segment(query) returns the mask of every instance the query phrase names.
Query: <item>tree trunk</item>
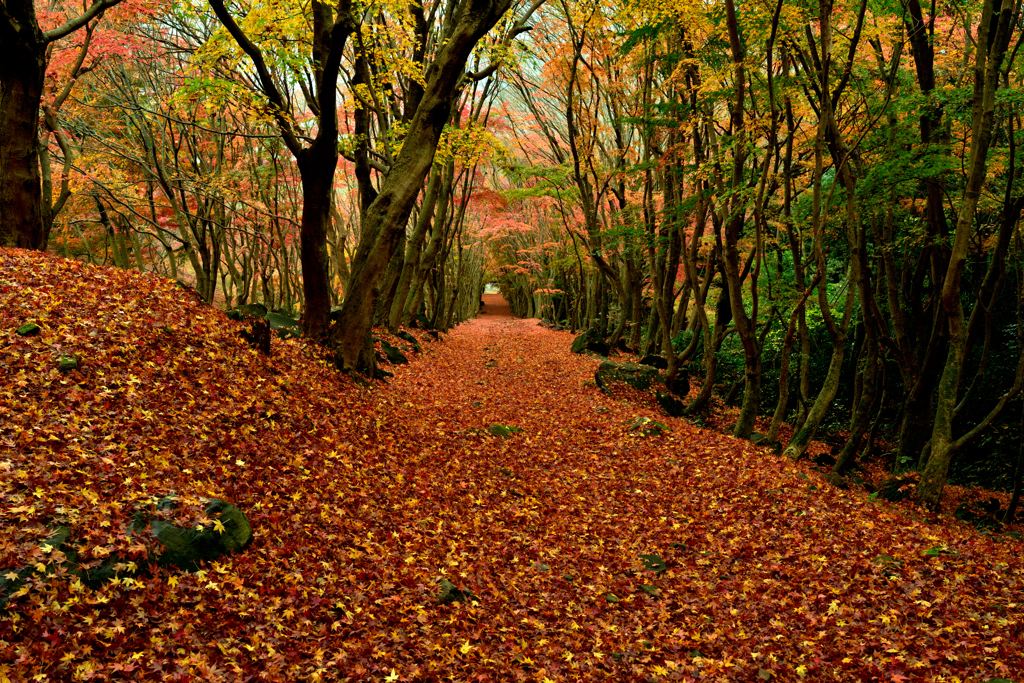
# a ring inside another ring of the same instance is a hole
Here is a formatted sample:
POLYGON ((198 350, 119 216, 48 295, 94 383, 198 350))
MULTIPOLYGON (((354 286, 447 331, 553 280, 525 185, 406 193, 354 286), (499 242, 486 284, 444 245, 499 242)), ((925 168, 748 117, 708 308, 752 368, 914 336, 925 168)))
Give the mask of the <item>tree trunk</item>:
POLYGON ((1002 519, 1004 524, 1008 524, 1012 523, 1019 503, 1024 485, 1024 406, 1022 406, 1022 411, 1019 429, 1021 442, 1018 448, 1018 454, 1013 477, 1013 487, 1010 501, 1002 519))
POLYGON ((392 302, 388 325, 390 329, 395 330, 402 324, 411 292, 415 291, 412 286, 418 270, 423 243, 434 216, 434 209, 437 202, 443 171, 435 166, 432 170, 420 207, 419 214, 412 234, 407 241, 404 263, 395 296, 392 302))
MULTIPOLYGON (((825 417, 838 390, 842 373, 842 367, 845 351, 846 343, 845 336, 833 341, 833 351, 828 371, 822 387, 808 412, 804 425, 794 435, 785 449, 783 454, 792 460, 797 460, 802 457, 825 417)), ((855 293, 851 287, 847 294, 844 318, 849 318, 855 293)))
POLYGON ((733 0, 726 0, 725 4, 727 25, 733 63, 735 99, 731 104, 731 116, 730 131, 733 137, 733 160, 730 187, 735 193, 728 205, 728 216, 723 216, 725 227, 724 247, 722 263, 735 326, 743 348, 745 385, 742 406, 732 434, 739 438, 749 438, 752 433, 760 402, 760 353, 754 328, 756 321, 747 315, 743 302, 743 279, 740 274, 740 262, 738 246, 744 224, 745 202, 739 190, 745 183, 744 175, 746 135, 744 115, 746 82, 744 59, 735 8, 733 0))
POLYGON ((784 419, 789 400, 789 372, 790 358, 794 343, 794 334, 797 321, 804 318, 806 301, 819 281, 815 278, 811 285, 804 293, 791 315, 781 354, 781 362, 779 384, 779 399, 767 435, 767 441, 777 441, 778 433, 784 419))
POLYGON ((833 469, 836 474, 842 475, 851 467, 860 445, 861 440, 871 424, 871 409, 875 402, 876 390, 876 381, 878 373, 878 347, 874 339, 869 337, 864 348, 864 356, 861 360, 861 391, 851 419, 850 433, 833 469))
POLYGON ((389 173, 382 183, 379 193, 362 216, 360 236, 351 275, 349 291, 342 305, 338 322, 332 329, 330 341, 338 368, 348 372, 369 366, 363 350, 370 333, 373 314, 376 309, 380 279, 398 243, 426 175, 432 164, 440 136, 450 117, 468 56, 478 40, 490 30, 510 6, 511 0, 467 0, 454 8, 453 24, 425 76, 426 86, 408 128, 407 137, 389 173))
MULTIPOLYGON (((424 222, 424 234, 429 233, 429 239, 420 249, 417 258, 411 265, 411 285, 404 306, 403 318, 407 323, 418 313, 423 302, 428 278, 438 259, 438 255, 442 252, 445 231, 450 221, 449 210, 454 191, 454 161, 449 161, 439 174, 441 178, 434 204, 429 215, 419 217, 424 222)), ((420 230, 418 225, 416 231, 420 230)))
POLYGON ((399 235, 399 243, 395 250, 383 279, 382 295, 375 315, 374 326, 388 326, 390 319, 390 312, 396 298, 400 279, 405 261, 406 241, 405 231, 401 231, 399 235))
POLYGON ((974 228, 975 217, 987 171, 987 154, 992 139, 994 124, 995 94, 998 87, 1000 69, 1016 19, 1016 3, 1002 2, 994 21, 994 0, 985 0, 977 35, 970 154, 966 187, 957 219, 954 241, 942 286, 942 305, 949 319, 950 341, 945 365, 939 383, 931 442, 931 453, 916 490, 917 499, 931 510, 938 510, 950 463, 956 452, 978 428, 958 439, 954 437, 953 428, 960 374, 967 352, 967 329, 961 298, 961 281, 974 228), (990 40, 989 30, 995 30, 990 40))
POLYGON ((38 121, 45 74, 44 39, 33 17, 32 21, 14 28, 0 24, 0 246, 42 250, 46 249, 41 210, 41 182, 38 149, 38 121))
POLYGON ((303 330, 309 339, 322 340, 326 334, 330 315, 331 301, 328 274, 329 258, 327 240, 327 231, 331 221, 333 182, 338 160, 335 140, 318 137, 313 145, 301 151, 297 161, 302 183, 303 204, 300 222, 300 259, 303 281, 303 295, 304 301, 303 330))
POLYGON ((40 30, 35 11, 35 4, 30 0, 7 0, 0 8, 0 245, 45 250, 48 242, 48 227, 43 224, 41 179, 38 150, 39 141, 38 130, 40 108, 49 48, 51 44, 88 25, 108 8, 117 4, 122 0, 94 0, 80 15, 69 17, 64 24, 46 32, 40 30))

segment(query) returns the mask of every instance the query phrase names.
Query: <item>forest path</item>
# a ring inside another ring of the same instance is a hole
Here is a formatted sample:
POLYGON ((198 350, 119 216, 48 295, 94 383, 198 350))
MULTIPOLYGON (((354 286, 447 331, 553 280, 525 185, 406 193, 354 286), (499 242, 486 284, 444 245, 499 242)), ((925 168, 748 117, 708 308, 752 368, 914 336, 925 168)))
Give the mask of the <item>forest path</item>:
MULTIPOLYGON (((802 679, 821 681, 914 680, 918 672, 960 674, 977 681, 1024 668, 1024 626, 1006 622, 998 639, 984 624, 973 625, 966 641, 999 653, 995 658, 941 659, 949 646, 941 633, 943 623, 965 624, 991 600, 1024 600, 1024 574, 1006 570, 1013 551, 961 525, 930 526, 859 491, 841 491, 807 476, 800 468, 744 442, 664 416, 654 402, 619 391, 610 396, 588 385, 599 360, 569 352, 572 335, 486 309, 483 315, 454 329, 441 344, 427 344, 422 358, 396 369, 396 377, 377 395, 377 449, 387 453, 399 486, 387 486, 393 518, 419 519, 426 531, 395 531, 410 556, 479 598, 454 624, 426 622, 408 657, 422 663, 431 642, 477 648, 511 679, 592 680, 608 675, 619 680, 655 680, 698 675, 717 680, 802 679), (639 436, 626 426, 635 417, 652 417, 671 429, 661 436, 639 436), (959 576, 986 574, 984 582, 950 591, 946 583, 954 564, 959 576), (485 430, 495 424, 522 429, 508 438, 495 438, 485 430)), ((464 674, 480 669, 467 662, 464 674)))
POLYGON ((446 337, 442 345, 427 345, 424 359, 410 373, 401 370, 385 393, 395 396, 420 397, 418 407, 424 417, 437 416, 459 429, 485 428, 494 423, 525 428, 537 438, 545 438, 566 428, 567 411, 574 419, 591 419, 606 402, 600 393, 582 386, 585 381, 592 380, 597 363, 594 359, 570 354, 569 348, 573 335, 568 332, 554 332, 538 325, 537 320, 514 319, 501 295, 484 295, 485 305, 480 316, 457 327, 446 337))
POLYGON ((275 340, 268 359, 239 336, 246 330, 166 278, 0 248, 0 570, 63 563, 63 551, 47 551, 52 521, 68 519, 82 558, 133 557, 147 563, 155 539, 126 533, 131 513, 173 492, 178 505, 158 514, 186 527, 209 525, 208 498, 230 500, 249 516, 253 543, 194 572, 164 568, 86 590, 68 576, 30 579, 0 613, 0 680, 69 680, 82 671, 109 680, 132 680, 405 681, 864 681, 983 680, 1024 672, 1024 579, 1020 542, 949 520, 933 525, 858 491, 841 491, 751 444, 665 417, 647 395, 604 394, 588 383, 599 360, 569 353, 572 335, 498 313, 496 305, 414 356, 388 383, 360 384, 336 371, 323 351, 300 340, 275 340), (639 436, 627 424, 636 417, 653 417, 671 429, 661 436, 639 436), (68 351, 83 361, 81 368, 60 374, 56 354, 68 351), (503 439, 487 430, 495 424, 521 429, 503 439), (28 321, 40 324, 35 334, 17 333, 28 321))

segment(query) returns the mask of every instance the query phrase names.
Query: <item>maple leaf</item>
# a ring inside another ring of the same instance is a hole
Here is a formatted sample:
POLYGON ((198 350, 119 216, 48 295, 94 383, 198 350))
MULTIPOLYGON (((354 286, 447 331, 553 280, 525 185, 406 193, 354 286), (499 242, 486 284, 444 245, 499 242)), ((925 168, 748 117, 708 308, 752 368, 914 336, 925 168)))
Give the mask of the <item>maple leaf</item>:
POLYGON ((96 677, 137 663, 138 678, 174 677, 184 671, 213 680, 330 680, 340 670, 354 679, 427 680, 450 678, 457 658, 459 680, 631 678, 638 676, 773 680, 802 662, 804 680, 875 680, 910 666, 950 680, 968 670, 1009 674, 1024 667, 1010 623, 1023 589, 1017 541, 941 520, 928 524, 852 492, 810 487, 795 465, 772 458, 731 438, 667 416, 664 440, 630 438, 621 425, 655 408, 583 387, 598 361, 569 354, 567 334, 499 315, 458 326, 384 386, 363 387, 336 373, 314 345, 275 339, 273 363, 237 344, 235 323, 160 277, 0 249, 0 367, 25 369, 26 387, 0 381, 0 468, 11 484, 0 498, 0 584, 39 562, 55 577, 8 585, 0 629, 23 662, 0 664, 55 679, 96 677), (218 520, 202 511, 212 497, 236 500, 259 532, 249 548, 187 573, 140 561, 160 556, 154 538, 126 533, 136 511, 154 505, 174 489, 176 503, 149 518, 212 529, 218 520), (62 311, 90 362, 76 385, 44 367, 33 375, 33 349, 3 343, 44 343, 51 318, 40 336, 17 338, 8 316, 29 297, 4 289, 8 280, 43 283, 24 287, 62 311), (65 565, 75 556, 89 571, 136 562, 137 575, 97 586, 65 565), (522 428, 508 439, 484 438, 491 423, 522 428), (73 530, 70 542, 56 550, 51 521, 73 530), (955 654, 935 624, 940 607, 943 623, 957 631, 955 654), (309 668, 297 675, 287 668, 306 650, 309 668), (476 384, 488 357, 497 360, 487 384, 476 384), (464 597, 439 606, 443 568, 450 596, 464 597), (61 297, 55 283, 91 283, 61 297), (485 601, 471 599, 468 588, 487 594, 485 601))

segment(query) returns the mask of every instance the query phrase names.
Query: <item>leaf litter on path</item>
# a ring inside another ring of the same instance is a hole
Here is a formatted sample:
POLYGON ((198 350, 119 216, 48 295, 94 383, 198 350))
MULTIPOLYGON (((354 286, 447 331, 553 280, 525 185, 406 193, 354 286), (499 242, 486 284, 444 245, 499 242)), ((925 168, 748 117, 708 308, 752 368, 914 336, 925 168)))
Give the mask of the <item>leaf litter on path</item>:
POLYGON ((663 680, 941 680, 982 681, 1023 671, 1021 609, 1024 599, 1020 541, 981 534, 962 524, 928 524, 859 492, 835 490, 788 463, 742 442, 657 413, 657 407, 585 386, 598 362, 568 353, 571 335, 492 313, 458 327, 439 343, 420 338, 424 350, 389 383, 368 389, 337 375, 316 348, 276 338, 268 360, 239 340, 240 327, 162 278, 0 249, 0 570, 38 562, 46 569, 0 612, 0 678, 74 680, 488 680, 492 681, 663 680), (130 581, 88 589, 67 576, 42 544, 57 521, 74 527, 83 561, 118 553, 144 565, 151 548, 125 531, 134 505, 173 491, 182 499, 180 521, 195 522, 204 497, 224 497, 249 515, 256 538, 248 549, 191 573, 159 568, 130 581), (635 418, 653 418, 670 428, 659 437, 637 438, 626 427, 635 418), (61 353, 75 353, 80 367, 62 374, 54 365, 61 353), (493 425, 519 429, 496 439, 487 429, 493 425), (16 334, 27 323, 41 325, 37 336, 16 334))

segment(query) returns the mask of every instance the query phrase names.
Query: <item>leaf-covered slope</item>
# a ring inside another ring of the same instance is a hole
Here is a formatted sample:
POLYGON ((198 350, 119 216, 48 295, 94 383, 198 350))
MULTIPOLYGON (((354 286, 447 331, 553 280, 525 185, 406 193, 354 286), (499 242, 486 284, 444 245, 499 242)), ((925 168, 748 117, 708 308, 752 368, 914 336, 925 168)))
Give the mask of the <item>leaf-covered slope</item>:
POLYGON ((983 536, 962 524, 928 525, 855 492, 838 491, 750 445, 659 415, 656 408, 586 387, 597 362, 568 354, 569 337, 526 322, 486 316, 454 331, 384 385, 368 391, 337 375, 309 347, 275 340, 270 361, 258 357, 238 336, 240 327, 164 279, 16 251, 0 252, 0 569, 39 563, 54 577, 32 579, 0 614, 0 679, 25 680, 43 672, 55 680, 458 680, 838 680, 981 680, 1024 671, 1020 606, 1024 601, 1019 541, 983 536), (134 506, 173 491, 183 499, 178 520, 202 524, 202 497, 224 497, 249 515, 256 537, 249 549, 191 573, 162 568, 92 590, 61 574, 58 554, 38 546, 57 522, 70 523, 81 545, 80 559, 97 562, 112 553, 144 564, 151 542, 124 534, 134 506), (648 415, 672 428, 662 437, 636 437, 626 423, 648 415), (54 368, 61 353, 78 356, 81 368, 63 374, 54 368), (40 335, 20 337, 15 330, 29 321, 40 325, 40 335), (523 429, 500 439, 487 431, 493 424, 523 429))

